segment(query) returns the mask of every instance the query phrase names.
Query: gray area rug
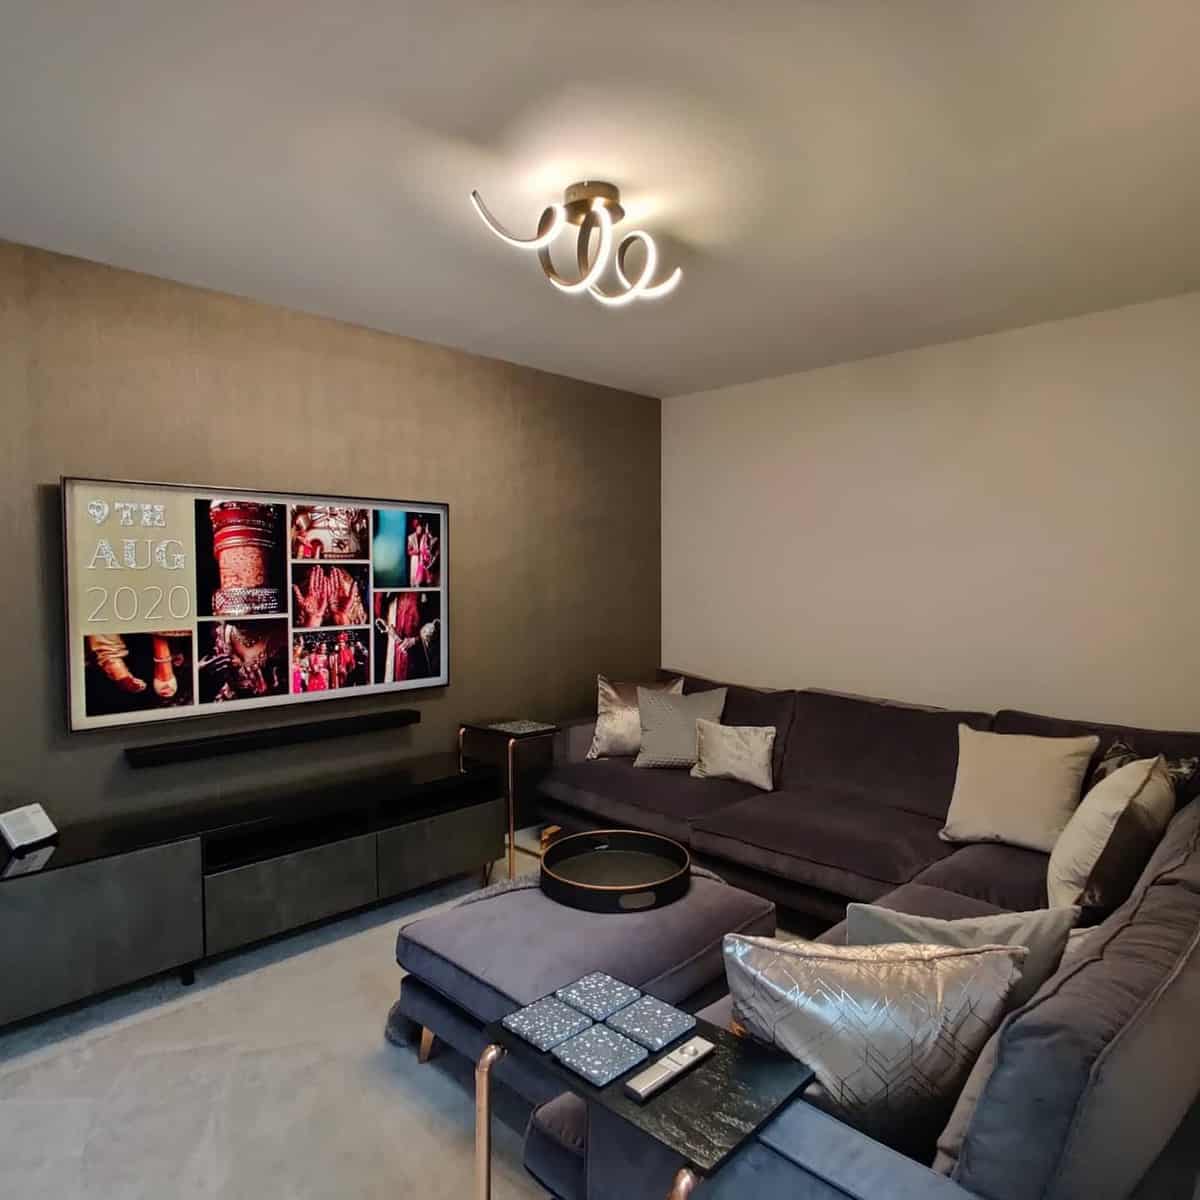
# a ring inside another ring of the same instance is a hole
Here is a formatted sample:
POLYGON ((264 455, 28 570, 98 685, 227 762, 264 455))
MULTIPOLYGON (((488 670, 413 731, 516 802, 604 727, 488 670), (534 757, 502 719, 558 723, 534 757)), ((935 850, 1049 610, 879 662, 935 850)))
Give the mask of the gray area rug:
MULTIPOLYGON (((470 1065, 447 1053, 422 1068, 413 1049, 390 1046, 383 1037, 384 1021, 402 977, 393 955, 398 923, 433 904, 454 902, 473 889, 462 880, 316 930, 302 933, 201 968, 192 989, 166 978, 0 1036, 0 1171, 3 1194, 68 1200, 193 1200, 216 1197, 250 1200, 456 1198, 473 1194, 473 1101, 470 1065)), ((545 1197, 519 1165, 523 1119, 517 1107, 501 1104, 495 1124, 493 1194, 499 1200, 545 1197)))

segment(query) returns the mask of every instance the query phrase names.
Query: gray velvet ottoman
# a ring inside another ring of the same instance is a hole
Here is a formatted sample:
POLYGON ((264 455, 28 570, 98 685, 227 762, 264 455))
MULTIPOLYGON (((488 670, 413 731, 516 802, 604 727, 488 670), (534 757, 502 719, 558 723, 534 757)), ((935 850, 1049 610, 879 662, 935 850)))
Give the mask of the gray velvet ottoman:
MULTIPOLYGON (((402 926, 397 941, 397 960, 407 973, 388 1020, 388 1038, 395 1043, 411 1041, 422 1032, 422 1052, 427 1053, 436 1038, 474 1061, 483 1050, 485 1025, 592 971, 604 971, 670 1003, 694 1012, 725 992, 721 938, 730 931, 771 936, 775 930, 775 905, 696 869, 686 896, 660 910, 616 915, 589 913, 559 905, 543 895, 535 880, 505 884, 468 898, 449 910, 402 926)), ((532 1104, 542 1104, 563 1090, 551 1080, 507 1057, 494 1074, 532 1104)))

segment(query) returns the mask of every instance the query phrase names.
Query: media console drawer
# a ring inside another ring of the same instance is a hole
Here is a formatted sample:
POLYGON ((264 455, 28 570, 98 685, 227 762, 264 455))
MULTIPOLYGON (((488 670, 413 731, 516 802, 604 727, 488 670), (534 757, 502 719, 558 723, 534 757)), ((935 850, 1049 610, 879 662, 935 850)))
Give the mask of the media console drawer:
POLYGON ((504 799, 498 799, 415 821, 381 831, 378 836, 379 894, 381 898, 390 897, 432 882, 470 871, 503 856, 507 818, 504 799))
POLYGON ((203 955, 200 839, 192 839, 7 881, 0 888, 0 942, 6 961, 0 971, 0 1025, 200 959, 203 955))
POLYGON ((377 899, 376 834, 370 833, 208 875, 203 882, 206 924, 205 953, 211 956, 372 902, 377 899))

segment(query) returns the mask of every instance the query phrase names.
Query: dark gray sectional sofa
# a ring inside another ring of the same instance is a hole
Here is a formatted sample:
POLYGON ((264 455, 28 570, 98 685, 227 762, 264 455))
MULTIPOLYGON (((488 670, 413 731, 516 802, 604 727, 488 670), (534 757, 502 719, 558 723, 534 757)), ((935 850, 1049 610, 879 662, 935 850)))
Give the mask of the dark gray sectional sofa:
MULTIPOLYGON (((676 838, 729 882, 770 899, 781 907, 826 926, 842 920, 847 901, 872 902, 905 883, 927 884, 1015 911, 1045 906, 1047 855, 997 844, 957 847, 940 840, 956 774, 959 722, 980 730, 1053 736, 1100 735, 1099 756, 1119 736, 1146 755, 1162 752, 1170 757, 1200 754, 1200 732, 1175 733, 1060 719, 1011 710, 995 713, 945 710, 813 690, 767 692, 685 676, 685 693, 728 685, 724 724, 776 726, 775 791, 765 792, 740 782, 693 779, 686 771, 634 768, 632 759, 585 760, 594 725, 590 719, 569 724, 560 736, 555 766, 539 787, 543 818, 571 830, 601 827, 638 827, 676 838)), ((1197 780, 1180 804, 1190 801, 1200 786, 1197 780)))
MULTIPOLYGON (((966 1089, 977 1101, 956 1111, 961 1145, 921 1161, 903 1157, 802 1101, 794 1102, 697 1194, 715 1199, 786 1196, 806 1200, 1025 1200, 1191 1200, 1200 1167, 1200 814, 1196 782, 1180 798, 1176 817, 1127 902, 1100 925, 1076 935, 1057 973, 995 1033, 966 1089)), ((813 691, 764 693, 733 687, 723 720, 731 724, 775 724, 780 731, 774 792, 632 766, 632 761, 582 761, 592 734, 586 721, 564 731, 558 764, 542 784, 546 818, 570 828, 631 825, 675 836, 722 876, 826 927, 820 940, 845 940, 841 920, 847 900, 875 902, 901 911, 950 918, 1045 907, 1047 855, 996 844, 952 846, 937 839, 952 793, 960 720, 980 729, 1054 736, 1098 733, 1101 753, 1119 736, 1142 754, 1200 755, 1200 735, 1094 724, 1006 710, 996 714, 951 712, 813 691)), ((575 1200, 645 1200, 666 1195, 678 1163, 633 1129, 565 1094, 534 1111, 526 1143, 526 1165, 558 1195, 575 1200)), ((718 1024, 729 1019, 728 997, 703 1014, 718 1024)), ((714 685, 690 678, 688 691, 714 685)))

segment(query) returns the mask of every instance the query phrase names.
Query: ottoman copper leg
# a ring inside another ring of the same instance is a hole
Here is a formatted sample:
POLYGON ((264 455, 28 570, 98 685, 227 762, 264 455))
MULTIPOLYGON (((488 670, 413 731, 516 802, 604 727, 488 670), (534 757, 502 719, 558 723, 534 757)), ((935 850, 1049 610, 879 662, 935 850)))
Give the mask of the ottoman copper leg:
POLYGON ((434 1032, 426 1027, 422 1027, 418 1052, 418 1059, 419 1063, 424 1064, 429 1061, 435 1048, 436 1040, 434 1032))
POLYGON ((683 1168, 676 1174, 671 1191, 666 1200, 687 1200, 700 1181, 690 1169, 683 1168))
POLYGON ((475 1141, 476 1165, 476 1200, 490 1200, 491 1192, 491 1102, 490 1080, 492 1068, 505 1057, 506 1051, 498 1044, 491 1044, 484 1049, 477 1063, 475 1073, 476 1095, 476 1118, 475 1141))

